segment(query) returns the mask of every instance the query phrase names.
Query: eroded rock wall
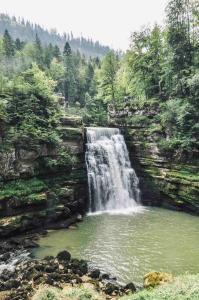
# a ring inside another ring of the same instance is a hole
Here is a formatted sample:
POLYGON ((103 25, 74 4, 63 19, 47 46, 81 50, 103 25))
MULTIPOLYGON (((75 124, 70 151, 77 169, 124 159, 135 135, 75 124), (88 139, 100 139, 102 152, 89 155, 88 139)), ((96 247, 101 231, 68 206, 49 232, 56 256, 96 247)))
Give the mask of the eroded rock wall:
POLYGON ((30 230, 47 228, 66 227, 72 222, 74 222, 75 216, 85 211, 87 204, 87 179, 84 155, 84 130, 81 118, 69 116, 62 116, 58 129, 61 139, 55 148, 48 144, 35 141, 33 142, 27 139, 22 140, 16 144, 11 146, 7 150, 0 153, 0 237, 21 233, 30 230), (74 161, 71 162, 60 155, 60 148, 64 151, 69 151, 72 155, 74 161))
POLYGON ((199 191, 198 168, 194 165, 178 162, 180 161, 170 160, 163 155, 158 147, 158 145, 155 140, 156 137, 151 135, 151 133, 145 128, 126 128, 124 131, 129 152, 132 164, 135 168, 138 176, 140 179, 140 185, 142 192, 143 203, 147 205, 153 205, 166 207, 189 212, 195 214, 199 214, 199 191))
POLYGON ((129 151, 131 162, 140 180, 140 186, 142 193, 142 200, 145 205, 152 205, 165 207, 184 211, 195 214, 199 214, 199 166, 197 158, 198 153, 190 153, 190 158, 181 159, 180 157, 172 156, 172 153, 169 154, 160 149, 159 144, 160 140, 164 140, 167 134, 156 121, 155 117, 159 112, 159 107, 156 103, 152 106, 146 106, 141 109, 134 107, 132 109, 127 105, 122 111, 120 107, 112 109, 109 113, 109 118, 110 126, 120 127, 123 132, 129 151), (132 124, 137 123, 137 125, 132 124))

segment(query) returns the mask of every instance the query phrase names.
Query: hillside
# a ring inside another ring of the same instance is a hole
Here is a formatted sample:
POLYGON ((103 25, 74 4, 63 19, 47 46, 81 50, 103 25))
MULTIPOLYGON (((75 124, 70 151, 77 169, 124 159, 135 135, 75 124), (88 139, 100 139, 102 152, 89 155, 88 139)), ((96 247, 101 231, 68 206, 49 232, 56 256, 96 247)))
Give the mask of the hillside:
POLYGON ((5 14, 0 14, 0 36, 2 36, 6 28, 14 39, 18 38, 23 41, 34 41, 36 34, 38 35, 44 45, 48 45, 50 43, 53 45, 58 45, 62 50, 67 40, 70 44, 73 51, 78 51, 83 54, 87 57, 102 57, 107 54, 111 49, 107 46, 102 45, 97 41, 95 42, 90 39, 87 39, 83 37, 73 37, 73 33, 60 35, 55 29, 49 31, 43 28, 37 24, 33 24, 28 21, 24 21, 24 19, 16 19, 16 17, 11 17, 5 14))

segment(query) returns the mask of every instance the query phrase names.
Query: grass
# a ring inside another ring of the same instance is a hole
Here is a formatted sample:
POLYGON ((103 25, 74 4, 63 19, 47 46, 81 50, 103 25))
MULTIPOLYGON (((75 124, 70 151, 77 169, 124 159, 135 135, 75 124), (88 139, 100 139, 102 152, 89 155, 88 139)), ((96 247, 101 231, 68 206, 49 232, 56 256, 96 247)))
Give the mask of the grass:
MULTIPOLYGON (((119 298, 119 300, 199 300, 199 274, 193 275, 186 275, 188 274, 176 277, 173 283, 166 284, 155 288, 148 289, 144 289, 136 293, 127 295, 119 298)), ((68 290, 63 289, 63 290, 57 288, 46 286, 41 286, 40 288, 33 297, 32 300, 70 300, 98 300, 102 299, 102 296, 96 293, 94 290, 85 288, 84 287, 72 288, 68 290)))
POLYGON ((39 289, 33 297, 32 300, 79 300, 99 300, 101 297, 96 296, 96 294, 92 289, 88 289, 81 287, 70 289, 67 291, 52 287, 46 286, 44 286, 39 289))
POLYGON ((163 285, 153 289, 145 289, 135 294, 130 295, 120 298, 120 300, 198 300, 199 298, 199 274, 197 275, 182 275, 176 278, 174 282, 172 283, 163 285))

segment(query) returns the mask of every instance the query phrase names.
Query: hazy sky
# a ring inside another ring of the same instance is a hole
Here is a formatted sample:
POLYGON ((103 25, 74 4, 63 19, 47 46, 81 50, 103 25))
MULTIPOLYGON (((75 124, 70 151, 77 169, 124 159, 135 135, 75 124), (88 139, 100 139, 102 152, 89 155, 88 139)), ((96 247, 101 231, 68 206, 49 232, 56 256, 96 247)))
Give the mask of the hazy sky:
POLYGON ((128 48, 129 44, 129 38, 132 32, 139 29, 144 24, 162 23, 164 16, 164 11, 167 1, 168 0, 0 0, 0 12, 5 12, 11 15, 20 16, 33 22, 35 22, 47 28, 56 28, 60 33, 73 31, 75 36, 80 36, 81 34, 85 37, 92 37, 92 38, 115 48, 119 48, 124 50, 128 48))

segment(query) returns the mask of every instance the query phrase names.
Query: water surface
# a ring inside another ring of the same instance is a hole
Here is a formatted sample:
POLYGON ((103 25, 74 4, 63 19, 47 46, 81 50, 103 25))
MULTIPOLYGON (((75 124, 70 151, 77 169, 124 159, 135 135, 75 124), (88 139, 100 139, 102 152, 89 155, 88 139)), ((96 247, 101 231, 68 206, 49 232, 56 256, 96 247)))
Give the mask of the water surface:
POLYGON ((144 212, 131 214, 132 215, 103 214, 87 216, 82 223, 79 224, 77 229, 63 230, 55 231, 51 232, 45 237, 40 240, 40 248, 36 249, 34 253, 37 257, 43 257, 47 255, 55 255, 61 250, 66 249, 71 252, 72 256, 78 258, 83 258, 89 260, 91 265, 99 268, 104 271, 116 276, 121 283, 126 283, 130 281, 141 283, 144 275, 148 272, 154 270, 170 272, 174 274, 181 274, 186 272, 193 273, 199 272, 199 218, 188 214, 171 211, 163 209, 153 208, 149 209, 147 208, 144 212))

